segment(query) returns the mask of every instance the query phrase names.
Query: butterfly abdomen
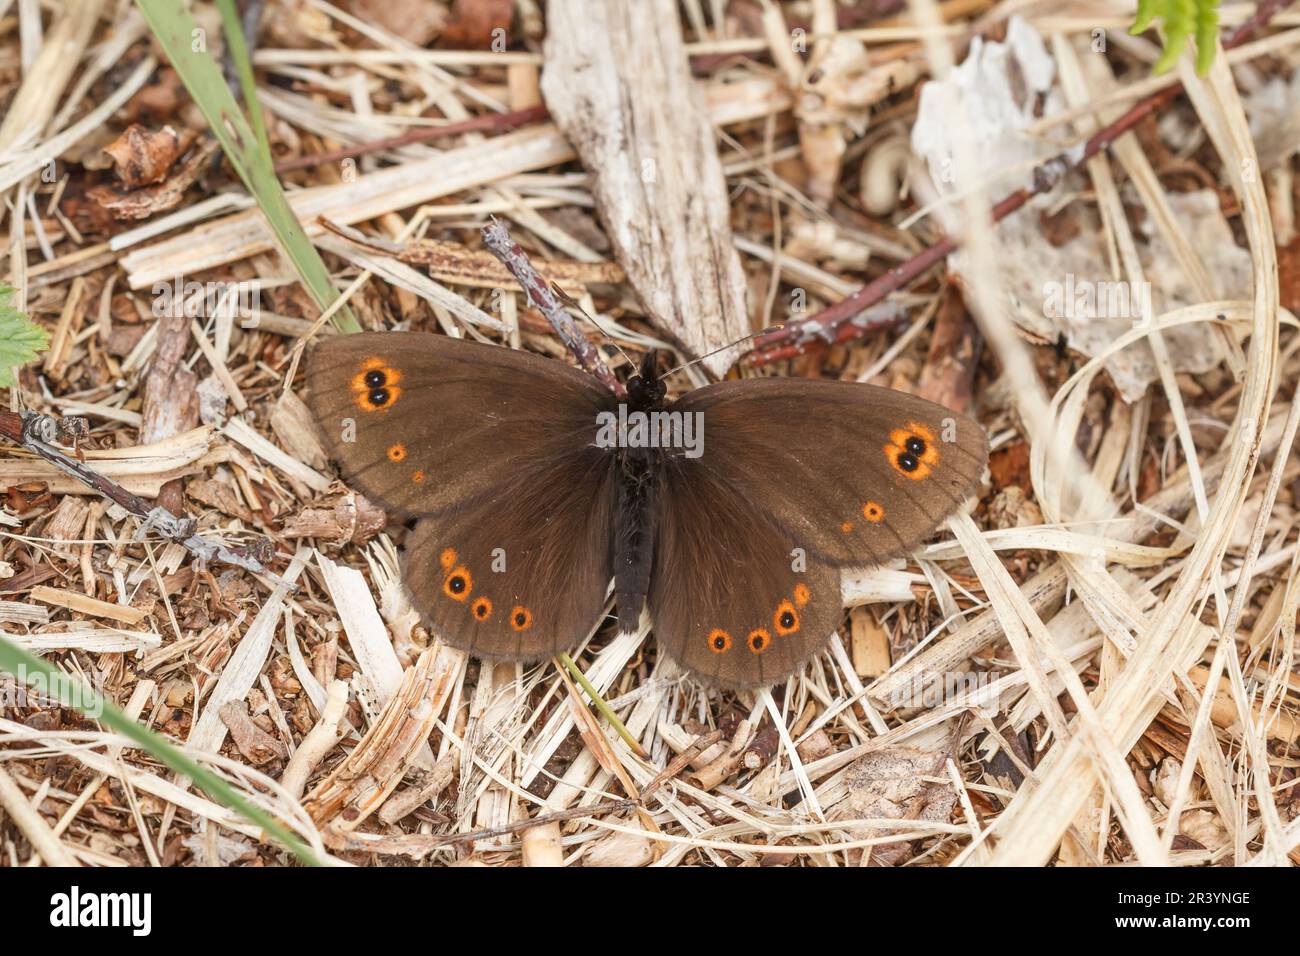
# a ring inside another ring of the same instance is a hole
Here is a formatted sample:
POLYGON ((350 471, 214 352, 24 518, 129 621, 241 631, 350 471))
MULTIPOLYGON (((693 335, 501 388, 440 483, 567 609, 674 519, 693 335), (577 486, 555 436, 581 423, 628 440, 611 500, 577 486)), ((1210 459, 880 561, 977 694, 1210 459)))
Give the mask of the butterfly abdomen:
POLYGON ((620 452, 618 473, 618 501, 615 517, 614 576, 620 633, 635 632, 649 586, 655 539, 655 508, 660 488, 660 463, 657 457, 638 449, 627 449, 620 452))

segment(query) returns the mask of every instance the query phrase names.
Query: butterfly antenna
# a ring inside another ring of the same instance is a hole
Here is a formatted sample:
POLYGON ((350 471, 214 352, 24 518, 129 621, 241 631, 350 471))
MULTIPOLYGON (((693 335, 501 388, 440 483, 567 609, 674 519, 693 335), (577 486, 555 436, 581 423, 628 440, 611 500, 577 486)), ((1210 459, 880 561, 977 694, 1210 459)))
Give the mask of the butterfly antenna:
POLYGON ((769 326, 715 349, 697 358, 675 367, 662 374, 662 378, 701 362, 714 355, 727 351, 761 335, 780 330, 784 328, 784 324, 769 326))
POLYGON ((629 364, 633 368, 637 368, 637 363, 631 359, 618 343, 602 325, 575 300, 556 284, 552 281, 551 289, 565 304, 574 309, 587 319, 605 338, 629 364))

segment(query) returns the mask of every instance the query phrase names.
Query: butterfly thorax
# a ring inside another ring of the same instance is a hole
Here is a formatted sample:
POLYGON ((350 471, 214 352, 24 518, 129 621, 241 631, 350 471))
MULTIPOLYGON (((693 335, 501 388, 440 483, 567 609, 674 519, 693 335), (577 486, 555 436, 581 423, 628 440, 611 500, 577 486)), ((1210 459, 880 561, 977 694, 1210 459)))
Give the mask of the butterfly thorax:
POLYGON ((657 377, 655 368, 657 353, 652 350, 644 357, 639 374, 633 376, 626 382, 627 402, 630 411, 650 412, 661 408, 666 394, 666 385, 657 377))

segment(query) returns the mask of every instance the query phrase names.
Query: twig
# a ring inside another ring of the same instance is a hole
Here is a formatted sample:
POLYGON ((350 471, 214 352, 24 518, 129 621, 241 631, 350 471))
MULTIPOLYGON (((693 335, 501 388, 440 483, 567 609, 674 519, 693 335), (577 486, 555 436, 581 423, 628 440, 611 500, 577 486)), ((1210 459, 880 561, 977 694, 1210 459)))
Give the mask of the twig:
POLYGON ((4 770, 0 767, 0 804, 19 829, 28 839, 45 864, 52 867, 76 867, 80 865, 70 852, 61 842, 38 811, 32 807, 18 785, 4 770))
POLYGON ((163 507, 154 505, 78 461, 68 457, 50 444, 53 440, 81 435, 85 426, 84 419, 68 418, 59 423, 49 416, 31 413, 0 412, 0 435, 28 449, 110 501, 117 504, 144 522, 137 534, 155 529, 168 540, 181 544, 201 561, 216 561, 236 566, 265 577, 274 584, 284 583, 262 563, 270 556, 257 557, 253 552, 264 548, 232 548, 204 539, 195 533, 197 523, 194 518, 176 516, 163 507))
POLYGON ((441 757, 430 771, 423 773, 418 781, 411 787, 390 797, 380 809, 379 817, 382 822, 390 825, 395 824, 438 795, 449 786, 457 771, 460 758, 460 753, 453 748, 441 757))
POLYGON ((665 768, 652 779, 641 792, 641 800, 643 805, 647 804, 652 796, 662 784, 675 777, 703 752, 722 739, 724 735, 721 730, 715 730, 699 736, 688 747, 670 761, 665 768))
MULTIPOLYGON (((805 354, 813 342, 842 343, 863 337, 873 327, 863 325, 858 318, 864 312, 941 262, 961 244, 955 236, 948 235, 901 265, 881 275, 845 299, 806 319, 786 323, 774 331, 756 336, 752 351, 740 360, 744 366, 755 367, 805 354)), ((1140 100, 1124 114, 1087 140, 1080 151, 1076 148, 1065 151, 1045 161, 1034 169, 1032 187, 1024 187, 1006 196, 991 208, 991 221, 996 223, 1023 207, 1031 198, 1049 190, 1069 172, 1083 165, 1169 101, 1183 88, 1178 82, 1140 100)), ((1290 5, 1293 0, 1265 0, 1251 17, 1236 28, 1222 43, 1225 50, 1241 45, 1280 11, 1290 5)))
POLYGON ((511 112, 481 116, 440 126, 419 129, 404 134, 319 153, 296 157, 278 162, 274 168, 277 173, 312 167, 341 160, 469 132, 484 131, 503 133, 545 119, 549 114, 544 106, 535 106, 511 112))
POLYGON ((580 365, 620 398, 626 396, 626 390, 605 363, 597 349, 588 341, 575 320, 565 311, 558 297, 547 281, 530 262, 525 251, 513 240, 505 224, 493 218, 481 231, 485 244, 509 270, 523 288, 530 302, 541 311, 576 358, 580 365))
POLYGON ((346 833, 334 828, 327 830, 324 835, 327 843, 336 849, 376 852, 405 852, 423 855, 441 847, 460 844, 471 845, 477 841, 492 839, 532 829, 536 827, 563 821, 592 818, 636 808, 638 802, 630 797, 571 808, 500 826, 465 832, 445 834, 411 834, 372 841, 373 834, 346 833), (376 843, 392 848, 376 849, 376 843))

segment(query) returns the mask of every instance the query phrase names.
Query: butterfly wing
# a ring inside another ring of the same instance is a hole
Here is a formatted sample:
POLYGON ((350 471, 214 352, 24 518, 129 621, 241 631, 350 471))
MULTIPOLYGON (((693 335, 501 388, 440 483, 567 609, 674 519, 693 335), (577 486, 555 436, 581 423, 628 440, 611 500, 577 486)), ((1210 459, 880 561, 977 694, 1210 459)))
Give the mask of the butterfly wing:
POLYGON ((425 333, 381 332, 329 337, 313 347, 306 360, 307 398, 328 451, 352 485, 393 514, 434 514, 491 497, 523 460, 547 460, 558 452, 590 443, 596 414, 611 405, 613 398, 590 377, 564 364, 519 351, 425 333))
POLYGON ((661 478, 662 505, 647 603, 657 640, 680 665, 710 682, 727 687, 751 687, 779 681, 802 666, 831 635, 842 619, 839 570, 822 560, 810 557, 796 562, 793 539, 739 491, 715 480, 709 472, 686 459, 669 458, 661 478))
POLYGON ((613 471, 595 448, 557 458, 522 464, 493 498, 475 505, 420 518, 408 540, 402 575, 415 607, 445 641, 477 656, 513 660, 535 660, 573 647, 590 632, 603 610, 612 571, 611 549, 614 505, 613 471))
POLYGON ((611 396, 589 378, 561 363, 502 348, 420 333, 365 333, 332 338, 315 347, 307 362, 308 400, 327 446, 349 482, 393 512, 418 517, 404 553, 403 579, 414 605, 444 641, 482 657, 533 660, 575 645, 597 621, 612 572, 613 455, 592 443, 597 413, 613 404, 611 396))
POLYGON ((670 410, 702 416, 700 457, 688 458, 677 449, 666 457, 656 557, 648 601, 658 640, 687 668, 726 686, 753 686, 779 680, 801 666, 841 623, 840 569, 873 566, 914 549, 973 492, 987 461, 987 439, 978 423, 941 406, 900 392, 849 383, 759 379, 715 384, 685 395, 670 410), (793 627, 779 625, 781 612, 791 612, 793 627))
POLYGON ((703 454, 688 463, 762 508, 794 544, 838 567, 870 567, 911 551, 971 495, 987 463, 987 438, 980 424, 945 407, 902 392, 852 383, 791 379, 756 379, 719 383, 689 393, 672 406, 674 411, 702 414, 703 454))

